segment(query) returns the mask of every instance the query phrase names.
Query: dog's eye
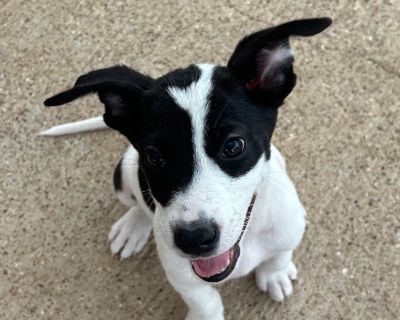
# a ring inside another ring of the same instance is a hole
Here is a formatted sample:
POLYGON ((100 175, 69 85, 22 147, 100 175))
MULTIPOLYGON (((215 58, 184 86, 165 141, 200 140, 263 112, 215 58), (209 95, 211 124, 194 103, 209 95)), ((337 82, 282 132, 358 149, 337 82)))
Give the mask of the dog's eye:
POLYGON ((153 147, 150 147, 150 146, 145 149, 146 157, 147 162, 152 166, 156 168, 161 168, 165 165, 165 161, 162 157, 159 151, 153 147))
POLYGON ((245 140, 240 137, 232 137, 227 140, 225 144, 223 152, 223 156, 230 158, 234 157, 242 153, 245 147, 245 140))

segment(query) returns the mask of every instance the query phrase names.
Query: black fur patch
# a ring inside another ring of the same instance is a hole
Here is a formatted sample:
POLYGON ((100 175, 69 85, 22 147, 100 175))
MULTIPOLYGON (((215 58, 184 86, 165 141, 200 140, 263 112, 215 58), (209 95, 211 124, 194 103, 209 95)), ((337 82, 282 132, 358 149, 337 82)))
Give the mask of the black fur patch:
MULTIPOLYGON (((125 66, 117 66, 93 71, 79 77, 73 87, 44 101, 46 106, 54 106, 64 104, 90 93, 97 93, 105 108, 104 120, 107 125, 125 135, 139 153, 139 164, 143 172, 139 170, 139 179, 146 203, 154 210, 155 206, 152 196, 163 206, 167 205, 177 191, 184 190, 192 179, 194 170, 194 160, 193 133, 189 114, 177 105, 167 91, 169 87, 184 88, 199 80, 201 72, 197 66, 192 65, 184 69, 177 69, 155 80, 125 66), (145 149, 150 146, 159 151, 165 164, 162 168, 156 169, 147 163, 145 149)), ((266 74, 269 54, 265 57, 265 50, 273 50, 282 47, 289 48, 289 37, 293 35, 310 36, 319 33, 331 24, 331 18, 318 18, 292 21, 275 27, 262 30, 243 38, 236 47, 226 67, 216 67, 213 77, 213 86, 209 98, 210 109, 205 124, 205 148, 208 155, 230 176, 237 177, 246 173, 252 168, 263 153, 269 158, 270 154, 270 142, 277 118, 277 109, 294 87, 296 79, 293 69, 292 58, 282 67, 266 74), (243 138, 246 143, 244 151, 236 157, 228 158, 222 156, 225 141, 233 135, 243 138)), ((121 166, 119 162, 114 174, 114 183, 116 190, 120 190, 122 186, 121 166)))
POLYGON ((201 73, 200 69, 195 65, 191 65, 186 68, 180 68, 172 71, 157 79, 157 83, 161 86, 165 87, 169 86, 170 87, 175 87, 181 89, 183 89, 189 86, 194 82, 199 80, 201 73))
MULTIPOLYGON (((194 159, 193 136, 191 122, 189 114, 175 103, 173 99, 167 91, 171 84, 181 87, 188 85, 200 78, 200 70, 195 66, 190 66, 185 69, 179 69, 173 72, 156 80, 153 89, 146 94, 143 100, 143 104, 146 108, 142 108, 140 122, 132 120, 132 126, 136 125, 134 133, 130 134, 129 131, 125 134, 139 152, 139 164, 145 175, 150 189, 153 196, 161 205, 166 206, 177 191, 184 190, 191 180, 194 172, 194 159), (154 168, 147 162, 145 150, 149 145, 160 152, 165 162, 164 168, 154 168)), ((142 184, 144 185, 144 177, 142 177, 142 184)))
POLYGON ((246 173, 253 168, 263 153, 269 158, 270 154, 270 143, 273 131, 275 127, 277 118, 277 109, 258 104, 246 93, 244 88, 230 72, 228 68, 222 67, 216 67, 213 77, 213 90, 209 98, 210 104, 205 126, 207 130, 205 138, 205 148, 208 156, 214 160, 224 172, 233 177, 237 177, 246 173), (239 136, 245 140, 245 148, 243 152, 236 157, 230 158, 223 157, 223 150, 226 140, 233 136, 239 136))
POLYGON ((154 212, 155 210, 155 204, 152 196, 147 182, 143 172, 139 168, 138 172, 139 184, 142 194, 144 200, 147 206, 154 212))
POLYGON ((158 91, 155 97, 149 97, 147 104, 149 110, 142 115, 142 128, 143 136, 137 143, 139 147, 139 163, 146 176, 148 183, 153 195, 161 205, 166 206, 171 199, 174 193, 180 190, 184 190, 192 178, 194 169, 192 133, 190 118, 187 112, 178 107, 170 96, 166 91, 162 92, 158 91), (147 161, 145 150, 149 146, 156 148, 161 154, 166 164, 162 168, 153 168, 147 161))
POLYGON ((118 163, 114 171, 113 178, 113 180, 115 191, 122 191, 122 172, 121 168, 122 162, 122 158, 118 163))

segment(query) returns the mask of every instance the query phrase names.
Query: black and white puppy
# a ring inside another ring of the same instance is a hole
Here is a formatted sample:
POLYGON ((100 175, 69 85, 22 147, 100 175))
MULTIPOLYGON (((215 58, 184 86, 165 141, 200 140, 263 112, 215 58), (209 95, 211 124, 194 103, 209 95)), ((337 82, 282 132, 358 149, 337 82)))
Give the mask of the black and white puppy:
POLYGON ((114 182, 117 196, 130 210, 112 226, 109 236, 112 252, 126 258, 140 251, 146 243, 153 228, 159 256, 171 285, 179 292, 189 308, 187 319, 223 320, 223 304, 214 284, 245 275, 255 270, 257 286, 277 301, 281 301, 292 293, 292 281, 298 276, 291 254, 301 241, 305 226, 305 211, 285 170, 285 162, 278 150, 270 142, 276 124, 278 109, 295 86, 296 76, 293 71, 294 60, 289 44, 289 36, 312 36, 322 31, 332 23, 328 17, 293 21, 251 34, 240 41, 226 66, 199 64, 175 70, 157 79, 144 75, 125 66, 119 66, 93 71, 78 78, 74 87, 45 101, 45 106, 59 106, 90 93, 97 93, 105 108, 104 120, 100 117, 60 126, 44 131, 42 135, 58 135, 97 129, 108 126, 118 131, 132 143, 115 169, 114 182))

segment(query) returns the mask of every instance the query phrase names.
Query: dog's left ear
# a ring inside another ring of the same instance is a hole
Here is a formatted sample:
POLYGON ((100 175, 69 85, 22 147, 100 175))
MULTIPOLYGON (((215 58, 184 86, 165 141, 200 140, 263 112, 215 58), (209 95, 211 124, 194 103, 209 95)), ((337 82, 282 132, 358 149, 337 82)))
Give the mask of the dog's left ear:
POLYGON ((292 90, 296 82, 296 76, 293 71, 293 65, 294 59, 289 44, 289 36, 311 36, 319 33, 331 25, 332 21, 330 18, 316 18, 312 19, 297 20, 285 23, 272 28, 262 30, 245 37, 237 45, 228 63, 228 67, 232 74, 245 86, 245 90, 260 103, 270 106, 279 107, 292 90))

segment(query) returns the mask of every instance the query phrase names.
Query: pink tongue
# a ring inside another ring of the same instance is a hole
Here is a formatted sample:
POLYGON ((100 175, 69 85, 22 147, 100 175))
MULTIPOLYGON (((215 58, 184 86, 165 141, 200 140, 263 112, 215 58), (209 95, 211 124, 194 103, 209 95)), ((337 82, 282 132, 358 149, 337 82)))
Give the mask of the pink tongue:
POLYGON ((191 261, 193 267, 196 274, 203 278, 207 278, 220 273, 226 268, 227 268, 233 255, 233 249, 231 249, 218 256, 206 259, 199 259, 191 261))

